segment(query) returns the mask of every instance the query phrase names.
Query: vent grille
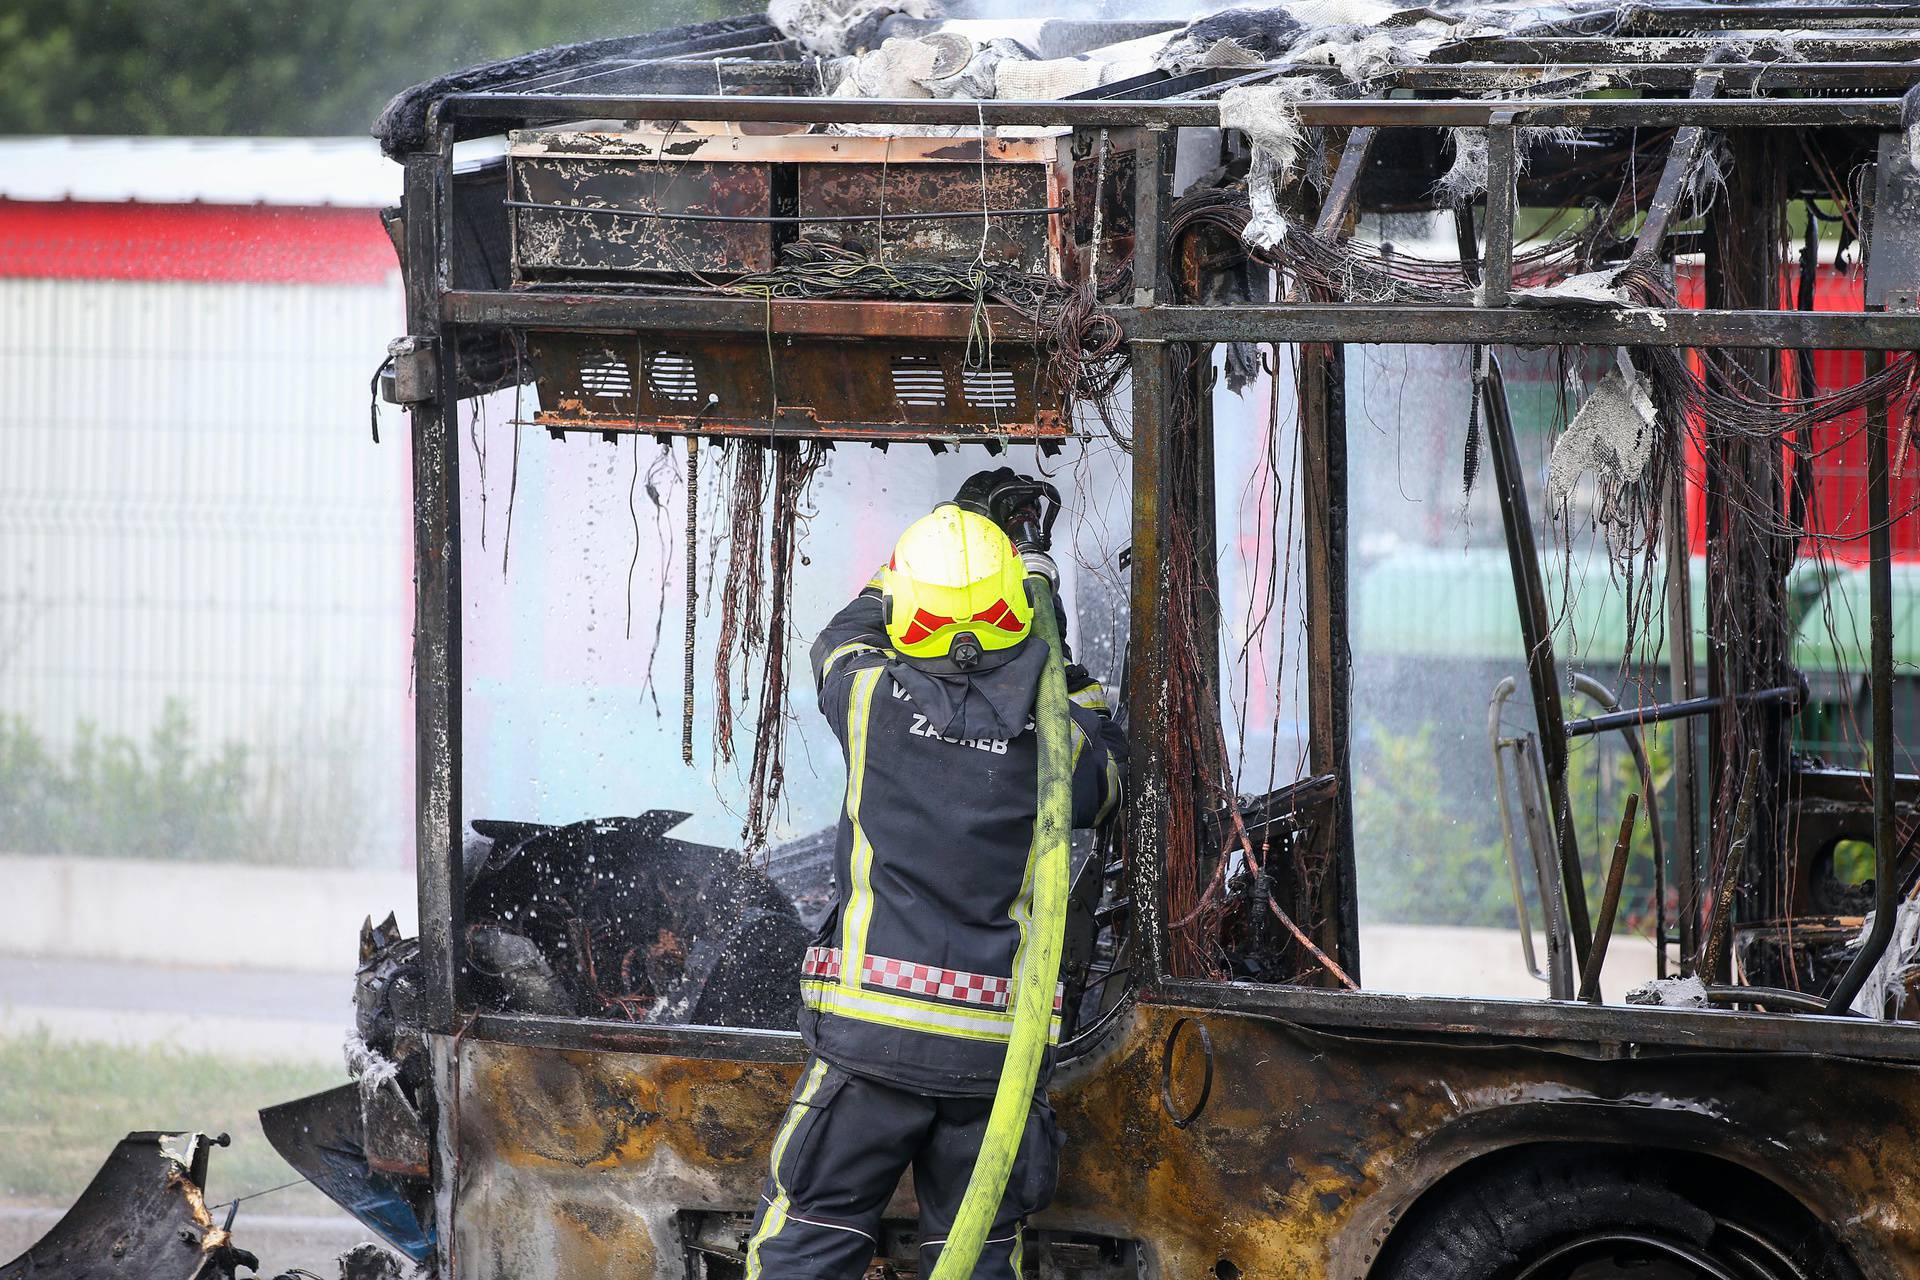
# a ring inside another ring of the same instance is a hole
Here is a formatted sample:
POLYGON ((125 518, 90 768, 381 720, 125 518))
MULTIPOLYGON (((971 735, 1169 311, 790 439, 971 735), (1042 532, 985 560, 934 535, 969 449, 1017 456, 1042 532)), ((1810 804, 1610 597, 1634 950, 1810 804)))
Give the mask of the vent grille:
POLYGON ((1016 405, 1015 384, 1012 372, 1006 369, 989 367, 984 369, 967 369, 962 371, 963 394, 969 406, 979 409, 1011 409, 1016 405))
POLYGON ((658 399, 691 403, 698 398, 698 383, 693 359, 685 353, 672 351, 650 352, 645 360, 648 389, 658 399))
POLYGON ((583 395, 599 398, 623 398, 631 395, 634 389, 633 372, 627 361, 609 351, 602 350, 584 355, 579 368, 579 385, 583 395))
POLYGON ((944 373, 938 361, 931 357, 902 355, 894 357, 891 367, 892 384, 896 398, 905 407, 944 408, 947 403, 947 393, 944 373))

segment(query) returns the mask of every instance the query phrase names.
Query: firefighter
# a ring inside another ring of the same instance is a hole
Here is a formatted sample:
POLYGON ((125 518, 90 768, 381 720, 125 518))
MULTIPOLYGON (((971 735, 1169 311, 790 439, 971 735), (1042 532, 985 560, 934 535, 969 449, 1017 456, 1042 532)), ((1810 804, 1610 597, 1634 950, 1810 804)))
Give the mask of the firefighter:
MULTIPOLYGON (((748 1246, 747 1280, 858 1280, 875 1254, 882 1210, 911 1166, 919 1205, 920 1275, 930 1274, 955 1217, 982 1140, 1009 1034, 1008 983, 1029 930, 1038 751, 1032 716, 1048 646, 1031 635, 1034 609, 1025 584, 1029 571, 1058 577, 1043 548, 1023 559, 1004 530, 970 500, 1010 470, 982 474, 902 534, 891 559, 817 637, 811 654, 821 709, 843 745, 848 777, 836 852, 837 905, 803 960, 801 1031, 811 1053, 773 1142, 770 1174, 748 1246)), ((1052 1060, 1049 1047, 1006 1191, 973 1275, 998 1280, 1019 1276, 1023 1219, 1048 1203, 1056 1180, 1059 1136, 1044 1094, 1052 1060)), ((1098 682, 1071 663, 1066 669, 1074 742, 1074 826, 1098 826, 1117 808, 1126 747, 1098 682)), ((1049 1046, 1057 1042, 1061 996, 1057 991, 1049 1046)))

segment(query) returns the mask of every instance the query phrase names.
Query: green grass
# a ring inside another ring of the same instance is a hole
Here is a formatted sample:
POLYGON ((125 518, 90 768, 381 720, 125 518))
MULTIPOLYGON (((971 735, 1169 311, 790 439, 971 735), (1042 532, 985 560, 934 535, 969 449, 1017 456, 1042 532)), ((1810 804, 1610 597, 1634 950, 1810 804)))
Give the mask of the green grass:
MULTIPOLYGON (((210 1153, 208 1201, 217 1202, 297 1178, 264 1139, 256 1113, 260 1107, 317 1092, 345 1081, 344 1068, 337 1063, 237 1061, 217 1054, 57 1040, 42 1032, 0 1037, 0 1200, 65 1205, 79 1195, 116 1142, 130 1130, 194 1130, 232 1135, 232 1146, 210 1153)), ((313 1213, 330 1203, 309 1187, 296 1187, 242 1207, 266 1213, 313 1213)))

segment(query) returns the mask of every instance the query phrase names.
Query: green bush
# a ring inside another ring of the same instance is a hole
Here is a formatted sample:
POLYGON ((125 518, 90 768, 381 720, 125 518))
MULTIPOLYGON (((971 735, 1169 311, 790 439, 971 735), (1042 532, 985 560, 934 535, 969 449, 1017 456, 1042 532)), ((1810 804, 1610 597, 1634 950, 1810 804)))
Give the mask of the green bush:
POLYGON ((234 860, 260 857, 260 829, 251 807, 250 757, 246 747, 233 741, 202 751, 184 703, 170 699, 144 744, 125 736, 99 734, 93 724, 82 722, 65 757, 54 754, 31 725, 18 715, 0 715, 0 850, 19 853, 101 855, 156 859, 234 860))
POLYGON ((1470 809, 1443 786, 1434 739, 1435 725, 1428 723, 1409 733, 1396 733, 1376 726, 1368 737, 1367 757, 1353 784, 1359 906, 1364 918, 1391 922, 1497 926, 1513 922, 1509 879, 1497 838, 1489 839, 1484 829, 1489 796, 1472 797, 1481 803, 1470 809))
MULTIPOLYGON (((1489 755, 1482 787, 1450 787, 1443 781, 1433 723, 1406 733, 1373 726, 1354 784, 1354 812, 1360 912, 1364 918, 1388 922, 1513 927, 1512 879, 1500 847, 1497 802, 1488 789, 1492 773, 1489 755)), ((1589 740, 1576 747, 1569 759, 1569 805, 1582 856, 1591 913, 1597 910, 1626 795, 1644 791, 1634 760, 1615 736, 1602 744, 1589 740)), ((1635 928, 1652 915, 1654 880, 1652 839, 1642 795, 1621 902, 1621 928, 1635 928)), ((1655 726, 1644 738, 1656 791, 1663 802, 1670 802, 1671 748, 1667 726, 1655 726)), ((1523 860, 1523 878, 1536 928, 1541 923, 1529 869, 1523 860)), ((1525 858, 1517 795, 1513 795, 1516 839, 1525 858)), ((1663 828, 1671 834, 1674 819, 1665 803, 1660 814, 1663 828)))

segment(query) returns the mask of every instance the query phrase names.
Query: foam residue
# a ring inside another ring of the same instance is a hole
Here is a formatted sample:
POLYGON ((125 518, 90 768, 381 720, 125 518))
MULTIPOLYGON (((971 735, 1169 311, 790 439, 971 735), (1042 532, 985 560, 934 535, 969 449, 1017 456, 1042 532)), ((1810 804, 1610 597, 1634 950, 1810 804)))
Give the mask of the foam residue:
POLYGON ((1221 127, 1244 132, 1253 149, 1248 178, 1249 203, 1253 214, 1242 236, 1247 243, 1258 249, 1271 250, 1284 239, 1288 225, 1278 206, 1277 192, 1293 178, 1303 133, 1295 103, 1315 90, 1312 81, 1284 80, 1264 85, 1234 87, 1221 96, 1220 104, 1221 127))

